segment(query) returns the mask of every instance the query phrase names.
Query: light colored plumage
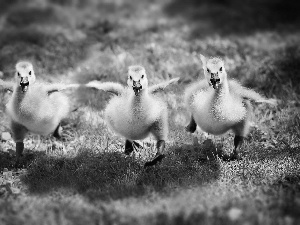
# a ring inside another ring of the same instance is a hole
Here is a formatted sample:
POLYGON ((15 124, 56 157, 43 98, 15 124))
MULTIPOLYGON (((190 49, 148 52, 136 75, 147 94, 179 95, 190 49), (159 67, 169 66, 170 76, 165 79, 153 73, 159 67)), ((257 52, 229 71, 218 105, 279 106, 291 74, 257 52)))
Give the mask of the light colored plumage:
MULTIPOLYGON (((168 115, 166 103, 152 93, 162 90, 170 84, 178 81, 178 78, 153 86, 148 88, 148 82, 145 69, 141 66, 130 66, 128 70, 128 78, 127 82, 128 86, 124 87, 120 84, 109 82, 101 83, 97 81, 89 82, 86 86, 95 88, 111 92, 117 95, 111 99, 106 108, 105 113, 105 118, 110 128, 117 133, 124 137, 129 141, 140 140, 145 138, 151 133, 158 141, 166 141, 168 134, 168 115)), ((159 145, 158 147, 158 156, 163 150, 159 145)))
MULTIPOLYGON (((25 136, 28 131, 42 135, 47 135, 55 131, 63 118, 67 117, 70 110, 68 97, 58 91, 60 91, 68 88, 77 87, 80 85, 48 84, 36 81, 36 79, 32 64, 28 62, 22 61, 16 64, 16 69, 15 82, 12 96, 6 106, 6 112, 10 122, 10 126, 14 140, 17 142, 17 148, 18 148, 18 142, 23 143, 25 136)), ((18 149, 17 150, 17 155, 22 153, 23 149, 18 149)))
POLYGON ((34 133, 43 135, 47 135, 54 131, 63 117, 64 119, 68 114, 70 109, 69 102, 67 97, 61 93, 57 92, 50 95, 45 91, 46 88, 43 83, 35 83, 32 87, 31 86, 25 95, 17 88, 19 90, 14 91, 11 101, 8 102, 7 107, 7 112, 12 120, 23 125, 30 131, 34 133))
POLYGON ((273 104, 277 102, 272 99, 266 99, 254 91, 243 87, 237 82, 233 80, 228 80, 223 61, 218 58, 212 58, 207 60, 202 54, 201 56, 205 78, 205 79, 189 86, 186 90, 184 99, 187 107, 192 115, 191 121, 187 128, 188 131, 193 132, 195 131, 196 127, 195 123, 205 132, 215 135, 220 135, 232 129, 236 136, 235 141, 234 159, 237 155, 236 151, 241 142, 237 140, 246 136, 249 132, 250 120, 252 112, 252 108, 249 100, 253 100, 257 102, 263 102, 273 104))
POLYGON ((138 140, 146 138, 149 134, 149 132, 152 132, 155 137, 160 140, 166 140, 168 132, 167 119, 167 107, 165 103, 160 99, 150 94, 146 91, 142 91, 137 97, 134 93, 133 90, 127 87, 121 95, 113 98, 109 103, 105 111, 105 118, 111 128, 116 132, 130 140, 138 140), (151 131, 151 127, 155 124, 160 124, 156 128, 151 131))

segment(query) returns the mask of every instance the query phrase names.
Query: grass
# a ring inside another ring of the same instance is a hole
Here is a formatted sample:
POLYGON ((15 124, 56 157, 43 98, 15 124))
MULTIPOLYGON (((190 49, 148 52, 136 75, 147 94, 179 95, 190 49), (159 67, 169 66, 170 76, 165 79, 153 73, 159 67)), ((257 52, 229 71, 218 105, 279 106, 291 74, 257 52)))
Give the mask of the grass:
MULTIPOLYGON (((0 70, 7 81, 13 77, 15 61, 27 59, 33 62, 40 79, 51 81, 77 82, 84 83, 94 79, 126 83, 126 69, 128 65, 139 63, 146 67, 151 85, 173 77, 181 77, 181 82, 160 96, 168 102, 170 131, 167 147, 167 157, 160 165, 148 170, 143 170, 143 164, 155 155, 155 144, 151 138, 143 141, 144 149, 127 156, 123 154, 124 141, 109 130, 103 118, 103 111, 111 95, 97 91, 82 89, 67 93, 77 111, 71 113, 66 123, 74 136, 71 140, 60 142, 51 137, 28 136, 25 142, 25 156, 22 161, 23 170, 14 170, 14 143, 10 140, 0 142, 0 224, 250 224, 298 224, 300 220, 300 161, 299 148, 300 144, 299 85, 299 62, 300 56, 298 3, 286 3, 280 0, 247 1, 241 5, 238 1, 188 1, 184 4, 176 0, 154 1, 85 1, 35 0, 30 2, 16 1, 1 4, 0 70), (217 55, 223 57, 229 76, 265 95, 280 100, 277 108, 254 103, 254 125, 242 149, 242 161, 223 162, 214 154, 221 149, 230 152, 233 145, 233 136, 230 132, 222 137, 205 137, 200 131, 195 135, 188 134, 183 130, 189 116, 182 101, 184 87, 203 76, 199 53, 209 56, 217 55)), ((4 110, 10 94, 0 92, 0 133, 9 131, 4 110)))

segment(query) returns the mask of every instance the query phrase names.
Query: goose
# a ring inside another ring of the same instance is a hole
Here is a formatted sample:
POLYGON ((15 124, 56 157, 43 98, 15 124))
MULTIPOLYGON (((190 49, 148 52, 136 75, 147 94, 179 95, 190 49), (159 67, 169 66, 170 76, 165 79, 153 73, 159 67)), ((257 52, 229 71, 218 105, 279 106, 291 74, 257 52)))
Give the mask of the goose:
POLYGON ((192 115, 189 123, 186 127, 186 131, 194 133, 198 125, 202 130, 213 135, 222 135, 231 129, 235 135, 234 140, 234 149, 228 159, 231 160, 240 159, 239 153, 239 149, 242 144, 244 139, 248 134, 250 130, 250 121, 252 114, 252 106, 250 103, 251 100, 257 102, 275 105, 276 103, 276 99, 267 99, 253 90, 244 87, 236 81, 232 79, 228 79, 223 60, 217 57, 207 59, 204 55, 200 55, 203 67, 205 78, 187 87, 185 91, 184 98, 185 104, 192 115))
POLYGON ((146 71, 144 67, 139 65, 133 65, 128 67, 128 72, 127 87, 125 87, 120 84, 112 82, 106 82, 102 83, 98 81, 92 81, 86 84, 87 87, 91 87, 108 92, 112 93, 115 95, 109 102, 105 110, 104 116, 109 128, 126 139, 125 144, 125 154, 129 154, 137 147, 141 147, 136 140, 141 140, 152 134, 157 141, 157 152, 155 156, 152 160, 145 163, 144 167, 147 167, 155 165, 162 160, 165 156, 164 152, 165 148, 165 144, 168 134, 168 113, 166 103, 161 99, 153 94, 165 89, 169 85, 177 82, 180 78, 175 78, 165 82, 148 87, 148 81, 146 71))
MULTIPOLYGON (((57 84, 48 84, 36 81, 36 78, 32 63, 25 61, 21 61, 16 64, 15 82, 11 84, 10 83, 6 83, 7 88, 13 92, 11 97, 6 106, 6 111, 9 121, 9 126, 11 130, 13 139, 16 143, 16 153, 17 163, 22 154, 24 147, 24 139, 27 133, 30 132, 41 135, 47 135, 51 133, 56 137, 60 138, 62 134, 62 129, 60 125, 61 120, 68 115, 70 109, 68 97, 61 93, 60 91, 70 88, 75 88, 80 86, 77 84, 70 84, 68 85, 59 83, 57 84)), ((0 81, 3 85, 5 81, 0 81)))

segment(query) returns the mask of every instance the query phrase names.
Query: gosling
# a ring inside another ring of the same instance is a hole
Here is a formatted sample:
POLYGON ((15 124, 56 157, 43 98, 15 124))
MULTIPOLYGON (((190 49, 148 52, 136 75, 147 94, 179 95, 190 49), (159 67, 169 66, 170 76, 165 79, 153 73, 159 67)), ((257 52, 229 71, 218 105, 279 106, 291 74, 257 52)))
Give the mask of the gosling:
POLYGON ((30 132, 41 135, 47 135, 51 133, 57 138, 60 138, 62 134, 62 129, 60 125, 61 120, 67 117, 70 110, 68 97, 59 92, 61 91, 70 88, 80 87, 76 84, 64 85, 66 84, 48 84, 36 81, 36 77, 34 72, 33 65, 29 62, 21 61, 16 64, 15 82, 12 88, 13 92, 11 98, 6 106, 6 113, 9 119, 9 126, 11 130, 13 139, 16 143, 16 155, 17 163, 22 155, 24 147, 24 139, 27 133, 30 132))
POLYGON ((144 167, 147 167, 155 165, 165 157, 165 144, 168 134, 168 115, 167 106, 165 102, 153 94, 164 89, 169 85, 178 81, 180 78, 175 78, 165 82, 149 87, 146 72, 144 67, 137 65, 128 67, 128 78, 127 82, 128 86, 124 88, 121 84, 110 82, 101 83, 98 81, 89 82, 86 86, 110 92, 116 95, 109 102, 105 110, 105 119, 111 129, 126 139, 125 144, 125 154, 129 155, 133 151, 135 147, 142 147, 134 140, 141 140, 152 134, 157 141, 157 152, 155 156, 152 160, 145 163, 144 167))
POLYGON ((250 103, 250 99, 256 102, 262 102, 275 105, 277 100, 271 99, 267 99, 256 92, 242 86, 237 82, 233 80, 228 80, 223 61, 219 58, 213 58, 207 59, 202 55, 200 55, 204 71, 205 79, 190 86, 185 90, 185 103, 188 109, 191 113, 191 117, 190 122, 186 128, 188 132, 194 133, 198 125, 205 132, 215 135, 220 135, 232 130, 235 135, 234 142, 234 150, 227 159, 231 160, 240 159, 239 153, 239 149, 244 139, 248 135, 250 128, 250 121, 252 113, 252 107, 250 103))

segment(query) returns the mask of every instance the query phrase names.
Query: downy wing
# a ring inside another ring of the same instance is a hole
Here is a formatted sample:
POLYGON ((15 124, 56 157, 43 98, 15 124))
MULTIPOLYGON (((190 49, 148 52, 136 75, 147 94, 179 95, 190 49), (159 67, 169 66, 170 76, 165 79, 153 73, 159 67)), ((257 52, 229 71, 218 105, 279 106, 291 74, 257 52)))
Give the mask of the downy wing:
POLYGON ((106 82, 100 83, 102 82, 96 81, 95 80, 83 85, 86 87, 94 88, 115 94, 116 95, 121 95, 123 93, 124 89, 124 87, 120 84, 112 82, 106 82))
POLYGON ((55 92, 59 92, 65 90, 73 88, 78 88, 82 85, 78 84, 66 84, 58 83, 56 84, 51 84, 46 86, 47 92, 49 95, 55 92))
POLYGON ((154 93, 159 91, 163 91, 166 87, 172 84, 177 83, 180 78, 178 77, 179 78, 174 78, 168 81, 157 84, 150 87, 149 88, 149 93, 154 93))
POLYGON ((240 96, 245 99, 252 100, 258 103, 265 103, 275 105, 277 105, 277 100, 275 99, 268 99, 264 97, 258 93, 253 90, 243 87, 242 85, 237 82, 233 80, 232 80, 230 81, 229 82, 229 87, 230 91, 240 96))

